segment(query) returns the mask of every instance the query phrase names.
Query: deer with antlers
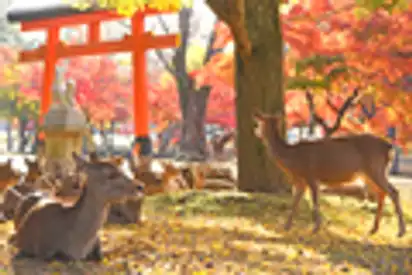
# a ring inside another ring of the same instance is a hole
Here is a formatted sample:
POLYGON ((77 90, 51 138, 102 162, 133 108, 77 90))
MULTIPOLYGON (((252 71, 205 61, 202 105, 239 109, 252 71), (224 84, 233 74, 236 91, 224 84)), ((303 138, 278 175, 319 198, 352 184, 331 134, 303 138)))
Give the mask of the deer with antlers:
POLYGON ((398 190, 388 181, 386 171, 391 158, 392 145, 380 138, 368 134, 352 135, 315 141, 304 141, 290 146, 281 136, 282 114, 271 115, 256 111, 253 116, 256 125, 254 130, 255 134, 267 148, 267 152, 280 168, 293 179, 295 192, 291 211, 285 225, 285 231, 290 229, 300 201, 306 189, 309 188, 313 204, 313 218, 315 225, 313 230, 314 234, 320 229, 321 221, 319 206, 319 183, 332 186, 340 185, 351 181, 360 176, 364 178, 376 195, 378 205, 373 226, 369 234, 375 234, 379 229, 385 196, 389 196, 394 205, 398 220, 398 237, 402 237, 406 232, 406 228, 399 198, 398 190))

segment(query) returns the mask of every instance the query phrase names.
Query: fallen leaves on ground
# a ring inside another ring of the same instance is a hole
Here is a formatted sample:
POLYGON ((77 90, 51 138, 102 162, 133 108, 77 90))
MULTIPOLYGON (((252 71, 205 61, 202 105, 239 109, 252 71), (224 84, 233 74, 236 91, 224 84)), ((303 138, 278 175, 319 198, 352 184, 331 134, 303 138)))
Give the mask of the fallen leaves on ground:
MULTIPOLYGON (((324 223, 322 231, 316 235, 311 234, 312 227, 311 214, 307 201, 302 202, 292 230, 286 233, 282 228, 289 210, 290 200, 289 194, 284 196, 240 193, 211 193, 199 191, 152 197, 146 200, 144 209, 147 220, 142 226, 107 226, 101 233, 105 258, 101 264, 77 262, 66 264, 55 262, 47 264, 31 260, 12 261, 10 257, 15 252, 13 248, 7 246, 6 239, 12 232, 11 223, 0 225, 0 265, 6 273, 12 270, 19 274, 213 274, 405 274, 412 271, 412 232, 401 239, 396 238, 397 228, 396 218, 392 213, 392 207, 388 202, 380 231, 373 237, 366 235, 373 221, 374 205, 362 208, 360 204, 350 199, 346 199, 342 202, 333 198, 323 199, 321 205, 324 223)), ((406 219, 408 224, 412 224, 412 214, 410 205, 405 205, 406 219)))

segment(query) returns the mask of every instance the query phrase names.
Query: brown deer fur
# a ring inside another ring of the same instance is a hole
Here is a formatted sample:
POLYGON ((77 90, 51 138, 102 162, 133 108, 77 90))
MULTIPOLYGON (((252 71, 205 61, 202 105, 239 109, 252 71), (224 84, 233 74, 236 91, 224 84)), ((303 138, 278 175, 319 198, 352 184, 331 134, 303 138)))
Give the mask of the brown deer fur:
POLYGON ((397 190, 388 180, 386 174, 387 166, 390 161, 391 145, 382 139, 368 134, 331 138, 311 142, 307 141, 292 145, 287 144, 281 137, 280 128, 282 119, 280 115, 268 115, 257 111, 253 116, 256 123, 255 134, 265 144, 268 153, 282 170, 292 178, 295 191, 291 212, 285 225, 286 231, 290 228, 300 200, 306 188, 310 188, 313 205, 314 233, 319 230, 321 223, 319 208, 319 182, 330 186, 343 184, 351 181, 361 175, 376 193, 378 205, 374 223, 370 233, 374 234, 378 231, 383 209, 384 198, 387 194, 393 202, 398 219, 399 226, 398 237, 402 236, 407 232, 397 190))
POLYGON ((0 164, 0 192, 3 192, 8 186, 12 186, 16 184, 19 180, 20 179, 20 175, 13 170, 12 166, 12 162, 9 158, 6 163, 2 164, 0 164))
POLYGON ((83 260, 97 250, 100 244, 97 233, 106 221, 109 208, 111 203, 123 201, 130 198, 142 195, 142 186, 135 181, 129 179, 115 166, 109 163, 90 163, 73 154, 78 171, 86 173, 86 181, 80 198, 72 207, 66 207, 57 202, 49 202, 43 203, 39 201, 24 217, 21 221, 17 231, 10 241, 20 251, 19 255, 39 258, 47 260, 56 257, 69 260, 83 260))
POLYGON ((234 180, 229 169, 212 167, 208 165, 193 165, 191 171, 191 178, 192 180, 191 184, 191 188, 196 189, 202 189, 218 191, 219 190, 236 190, 237 188, 234 182, 234 180))
POLYGON ((40 192, 31 192, 22 198, 16 207, 13 219, 15 229, 17 229, 20 223, 23 218, 29 211, 32 207, 36 205, 39 201, 48 199, 52 200, 57 201, 65 205, 73 205, 81 195, 84 185, 84 181, 78 173, 68 173, 70 174, 62 175, 62 179, 55 179, 62 182, 55 184, 60 187, 56 189, 52 192, 48 193, 40 192))
POLYGON ((236 133, 233 131, 229 131, 231 132, 224 133, 223 135, 219 136, 216 137, 211 140, 211 144, 213 151, 214 156, 217 157, 221 156, 223 153, 225 147, 228 143, 236 138, 236 133))
POLYGON ((181 170, 168 163, 160 162, 163 167, 164 171, 159 173, 152 171, 151 166, 152 162, 152 158, 141 158, 140 162, 137 166, 133 161, 130 163, 131 169, 136 179, 138 179, 145 184, 145 194, 149 196, 152 195, 171 192, 175 192, 181 190, 188 189, 187 183, 182 174, 181 170))
MULTIPOLYGON (((2 207, 6 219, 13 219, 16 227, 21 219, 40 199, 48 196, 53 195, 53 199, 59 199, 66 203, 77 199, 81 193, 81 180, 78 174, 74 173, 64 174, 57 173, 57 175, 43 174, 38 161, 30 161, 26 159, 25 160, 28 170, 26 177, 19 183, 7 189, 4 196, 4 201, 2 207), (35 192, 38 191, 46 191, 46 193, 42 192, 35 192)), ((59 169, 55 170, 58 172, 59 169)))
POLYGON ((2 208, 3 213, 6 219, 12 219, 19 205, 23 200, 25 196, 32 192, 37 188, 36 183, 40 177, 42 172, 38 161, 31 161, 25 158, 25 162, 27 166, 27 173, 25 177, 21 179, 19 183, 9 186, 6 190, 4 194, 2 208))
MULTIPOLYGON (((126 201, 112 204, 110 209, 108 218, 107 222, 110 224, 131 224, 142 223, 142 206, 144 201, 143 197, 137 197, 139 198, 130 199, 126 201)), ((102 163, 107 162, 119 167, 123 164, 124 160, 122 157, 119 157, 99 158, 96 153, 89 154, 89 159, 94 163, 102 163)))

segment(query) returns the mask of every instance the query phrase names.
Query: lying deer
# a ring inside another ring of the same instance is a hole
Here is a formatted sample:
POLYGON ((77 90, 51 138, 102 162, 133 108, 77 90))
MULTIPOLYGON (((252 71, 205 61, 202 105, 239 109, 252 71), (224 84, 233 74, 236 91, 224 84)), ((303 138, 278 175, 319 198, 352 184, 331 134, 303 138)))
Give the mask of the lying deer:
POLYGON ((59 173, 63 168, 56 167, 56 174, 52 175, 49 173, 43 173, 43 170, 39 160, 31 161, 25 158, 25 163, 27 166, 27 173, 25 177, 22 177, 18 184, 8 187, 3 198, 2 210, 6 219, 9 220, 15 218, 16 220, 16 212, 19 208, 21 210, 17 218, 17 219, 21 218, 20 215, 24 215, 39 199, 41 197, 50 196, 50 195, 58 197, 65 201, 79 196, 80 192, 79 180, 76 175, 59 173), (24 200, 24 205, 20 207, 23 202, 24 200))
POLYGON ((195 189, 202 189, 218 191, 219 190, 237 190, 234 177, 231 171, 225 167, 216 168, 209 165, 204 165, 200 164, 198 165, 192 165, 189 167, 182 168, 182 173, 187 181, 190 188, 195 189))
POLYGON ((15 229, 17 230, 20 224, 20 222, 24 217, 38 202, 48 200, 56 201, 61 203, 64 205, 72 205, 81 195, 84 184, 82 177, 77 173, 70 173, 68 174, 60 175, 60 178, 54 180, 58 182, 53 184, 56 188, 49 192, 41 192, 41 190, 34 191, 27 194, 20 199, 15 208, 13 219, 15 229))
POLYGON ((3 192, 7 187, 15 185, 19 180, 20 178, 20 174, 15 172, 12 167, 12 160, 10 159, 9 158, 5 164, 0 164, 0 192, 3 192))
MULTIPOLYGON (((117 203, 112 204, 110 209, 108 218, 107 222, 111 224, 134 224, 142 222, 142 206, 144 201, 143 197, 137 197, 123 202, 117 203)), ((92 163, 109 163, 120 168, 124 161, 122 157, 117 156, 113 157, 105 158, 98 157, 96 153, 89 154, 89 158, 92 163)))
POLYGON ((169 163, 159 162, 162 167, 162 171, 153 171, 152 166, 152 158, 140 158, 140 161, 138 165, 132 159, 130 163, 130 167, 136 179, 138 179, 145 184, 145 194, 149 196, 152 195, 171 192, 175 192, 181 190, 187 189, 188 187, 186 182, 180 170, 169 163))
POLYGON ((281 115, 270 115, 257 112, 253 116, 256 123, 255 134, 267 148, 268 153, 285 173, 292 177, 295 191, 291 212, 285 225, 286 230, 290 229, 300 201, 306 189, 310 188, 313 205, 313 217, 315 225, 313 232, 317 232, 322 224, 319 209, 319 182, 330 186, 343 184, 351 181, 359 176, 363 176, 376 195, 378 205, 373 227, 369 234, 375 234, 379 229, 385 196, 388 194, 394 205, 398 217, 399 237, 403 236, 406 232, 406 228, 397 190, 387 179, 386 172, 390 159, 392 145, 377 137, 367 134, 325 139, 311 142, 306 141, 291 145, 287 144, 281 137, 280 130, 282 120, 281 115))
POLYGON ((123 157, 119 156, 115 156, 106 158, 99 157, 96 152, 91 152, 89 155, 89 160, 94 163, 105 162, 111 163, 114 165, 118 166, 122 165, 124 161, 123 157))
POLYGON ((128 178, 120 171, 118 167, 110 163, 92 163, 85 160, 73 153, 73 157, 78 171, 84 173, 86 177, 86 181, 79 199, 73 206, 67 207, 58 202, 40 202, 23 217, 16 233, 9 241, 18 248, 20 257, 34 257, 46 260, 57 258, 67 260, 101 259, 101 252, 98 232, 106 220, 111 203, 120 202, 138 196, 142 196, 143 189, 141 184, 128 178))
POLYGON ((211 139, 210 143, 214 157, 218 159, 224 158, 224 153, 226 145, 232 142, 236 139, 236 132, 232 131, 230 131, 225 133, 220 136, 217 136, 211 139))
POLYGON ((31 161, 25 158, 24 161, 27 166, 27 173, 25 177, 21 176, 18 182, 13 185, 9 186, 4 193, 3 202, 1 209, 4 215, 7 220, 12 219, 18 206, 23 200, 24 197, 38 188, 37 183, 42 174, 41 164, 37 160, 31 161))

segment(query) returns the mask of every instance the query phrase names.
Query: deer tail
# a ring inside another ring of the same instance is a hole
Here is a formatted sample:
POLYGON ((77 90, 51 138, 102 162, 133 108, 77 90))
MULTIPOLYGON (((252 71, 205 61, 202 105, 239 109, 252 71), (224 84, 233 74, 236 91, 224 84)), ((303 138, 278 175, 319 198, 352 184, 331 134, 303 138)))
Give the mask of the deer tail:
POLYGON ((385 151, 386 149, 385 157, 386 171, 388 175, 390 168, 391 167, 393 162, 395 158, 396 152, 395 146, 392 144, 386 141, 385 142, 385 151))

